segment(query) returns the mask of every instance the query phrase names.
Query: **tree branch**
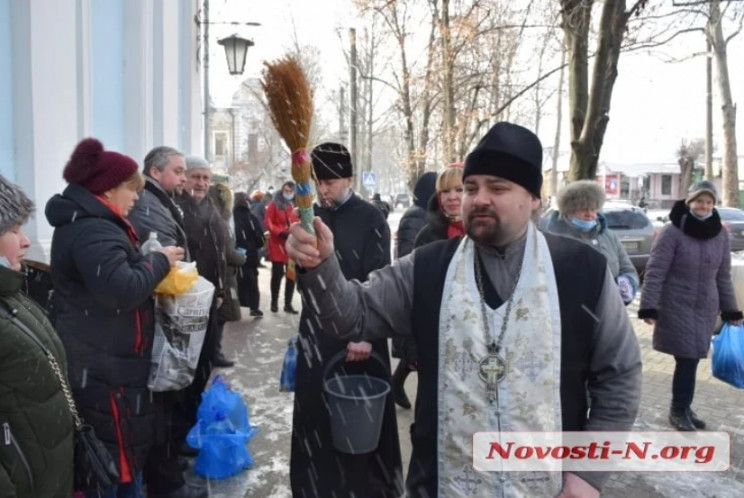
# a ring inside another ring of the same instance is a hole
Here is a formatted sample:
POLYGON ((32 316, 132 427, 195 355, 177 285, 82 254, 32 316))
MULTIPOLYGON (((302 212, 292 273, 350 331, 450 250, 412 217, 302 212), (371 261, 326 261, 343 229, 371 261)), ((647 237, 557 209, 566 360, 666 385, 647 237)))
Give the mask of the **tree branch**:
POLYGON ((681 35, 693 32, 704 32, 704 29, 700 27, 696 28, 689 28, 678 31, 673 34, 667 38, 661 41, 650 43, 644 43, 636 45, 632 45, 624 47, 624 52, 630 52, 658 47, 658 46, 665 45, 670 42, 677 37, 681 35))
POLYGON ((744 22, 744 15, 741 15, 739 19, 739 25, 737 29, 725 39, 724 44, 725 45, 727 46, 730 41, 737 36, 738 36, 742 29, 744 22))
POLYGON ((544 80, 561 70, 562 67, 566 67, 568 64, 564 64, 553 69, 544 74, 540 77, 510 97, 494 112, 488 117, 495 118, 515 101, 527 92, 544 80))

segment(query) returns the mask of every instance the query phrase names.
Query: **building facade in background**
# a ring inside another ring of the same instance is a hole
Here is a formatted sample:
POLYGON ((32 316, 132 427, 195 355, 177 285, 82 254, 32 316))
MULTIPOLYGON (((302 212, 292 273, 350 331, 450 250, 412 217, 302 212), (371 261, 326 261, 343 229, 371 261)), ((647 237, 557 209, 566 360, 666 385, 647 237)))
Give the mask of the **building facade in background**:
POLYGON ((43 214, 46 201, 65 187, 61 172, 77 141, 92 135, 101 140, 106 148, 123 152, 133 157, 141 164, 147 151, 155 145, 168 144, 189 153, 202 153, 201 76, 199 69, 199 27, 194 20, 199 0, 0 0, 0 172, 23 188, 37 204, 37 212, 25 228, 33 243, 29 259, 48 260, 52 231, 43 214))

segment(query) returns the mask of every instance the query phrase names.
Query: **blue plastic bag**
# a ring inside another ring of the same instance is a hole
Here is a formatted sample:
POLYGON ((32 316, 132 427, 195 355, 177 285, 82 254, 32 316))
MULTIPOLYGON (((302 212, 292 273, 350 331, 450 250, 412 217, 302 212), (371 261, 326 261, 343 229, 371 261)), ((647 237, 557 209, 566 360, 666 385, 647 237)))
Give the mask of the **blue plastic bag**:
POLYGON ((280 377, 280 392, 294 392, 296 384, 297 356, 297 349, 296 345, 298 340, 298 336, 294 334, 288 341, 287 349, 285 355, 282 369, 280 377))
POLYGON ((736 326, 725 322, 719 335, 713 337, 712 342, 713 346, 712 369, 713 376, 737 388, 744 388, 744 327, 741 325, 736 326))
POLYGON ((221 479, 230 477, 253 465, 253 461, 247 448, 247 443, 258 433, 258 428, 250 425, 247 406, 240 394, 231 390, 222 376, 217 376, 213 381, 210 389, 202 394, 202 400, 197 413, 197 424, 192 428, 187 436, 187 444, 200 450, 194 468, 195 472, 202 477, 221 479))

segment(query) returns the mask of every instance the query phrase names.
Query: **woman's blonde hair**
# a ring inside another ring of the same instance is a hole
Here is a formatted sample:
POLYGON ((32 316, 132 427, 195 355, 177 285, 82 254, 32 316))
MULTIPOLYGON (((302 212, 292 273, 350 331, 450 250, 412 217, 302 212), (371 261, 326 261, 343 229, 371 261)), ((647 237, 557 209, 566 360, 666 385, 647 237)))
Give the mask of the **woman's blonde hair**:
POLYGON ((131 176, 121 183, 131 189, 138 192, 144 188, 146 182, 143 176, 139 171, 135 171, 131 176))
POLYGON ((459 187, 463 185, 463 167, 452 166, 441 171, 437 177, 436 184, 436 193, 446 190, 459 187))

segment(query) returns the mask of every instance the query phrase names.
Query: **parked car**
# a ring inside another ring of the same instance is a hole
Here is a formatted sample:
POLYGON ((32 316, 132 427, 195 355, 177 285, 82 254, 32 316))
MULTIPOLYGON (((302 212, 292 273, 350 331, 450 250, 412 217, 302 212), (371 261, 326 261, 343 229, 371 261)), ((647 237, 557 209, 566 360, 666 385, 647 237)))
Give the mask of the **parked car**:
POLYGON ((728 207, 716 207, 724 227, 729 233, 731 251, 736 252, 744 250, 744 213, 741 209, 728 207))
POLYGON ((618 237, 640 276, 644 271, 650 255, 651 248, 657 233, 654 226, 642 209, 632 206, 605 206, 603 213, 607 221, 608 226, 618 237))
POLYGON ((395 208, 401 207, 405 209, 406 208, 410 207, 411 203, 411 200, 409 194, 405 193, 398 193, 395 199, 395 208))
MULTIPOLYGON (((641 278, 649 258, 652 245, 657 233, 654 226, 642 209, 629 204, 612 202, 608 201, 603 208, 602 213, 606 219, 608 228, 616 234, 641 278)), ((554 210, 550 208, 542 217, 543 222, 546 222, 554 210)))

